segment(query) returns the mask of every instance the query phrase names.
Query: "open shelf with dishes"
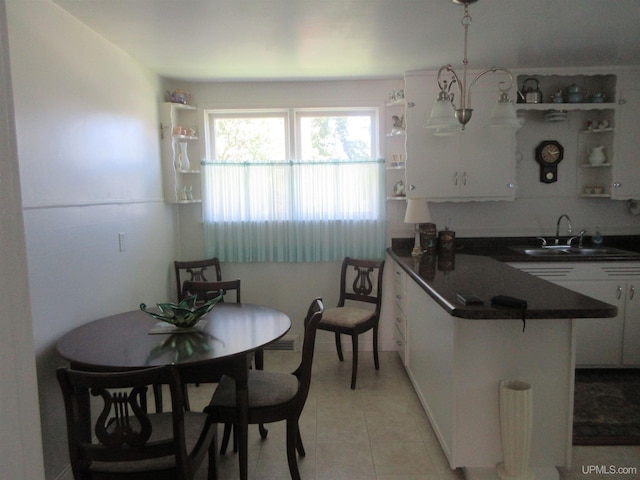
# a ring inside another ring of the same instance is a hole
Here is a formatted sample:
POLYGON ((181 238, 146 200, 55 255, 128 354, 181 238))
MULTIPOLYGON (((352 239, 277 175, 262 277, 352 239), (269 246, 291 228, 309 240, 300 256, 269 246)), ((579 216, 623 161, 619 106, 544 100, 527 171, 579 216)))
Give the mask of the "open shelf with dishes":
POLYGON ((406 185, 405 172, 406 147, 405 144, 406 139, 405 118, 405 107, 404 90, 397 89, 390 92, 389 96, 384 106, 385 118, 384 128, 386 133, 385 149, 386 153, 385 164, 387 200, 397 201, 406 199, 405 183, 406 185))
POLYGON ((577 193, 582 198, 611 198, 612 178, 612 167, 615 161, 614 142, 615 129, 613 124, 615 116, 613 110, 604 110, 597 112, 589 111, 583 113, 583 122, 584 128, 578 132, 577 153, 577 193))
POLYGON ((198 157, 198 138, 196 129, 193 125, 197 125, 197 107, 180 103, 164 102, 161 106, 160 116, 161 120, 160 129, 162 164, 164 184, 165 202, 175 204, 192 204, 201 202, 201 180, 198 157))
POLYGON ((611 109, 616 107, 616 90, 617 76, 613 74, 597 74, 593 75, 579 74, 575 75, 545 74, 521 74, 516 77, 519 92, 516 109, 527 110, 551 110, 558 111, 581 110, 611 109))

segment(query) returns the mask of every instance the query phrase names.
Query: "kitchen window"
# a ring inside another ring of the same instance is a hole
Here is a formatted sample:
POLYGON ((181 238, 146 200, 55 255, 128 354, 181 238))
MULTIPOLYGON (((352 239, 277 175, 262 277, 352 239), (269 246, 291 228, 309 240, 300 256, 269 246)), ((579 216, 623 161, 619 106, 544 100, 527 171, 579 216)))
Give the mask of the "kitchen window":
POLYGON ((377 158, 378 146, 378 112, 376 108, 340 109, 222 110, 205 110, 207 161, 203 161, 203 213, 207 254, 231 262, 300 262, 341 260, 345 256, 380 258, 384 255, 385 237, 383 162, 377 158))

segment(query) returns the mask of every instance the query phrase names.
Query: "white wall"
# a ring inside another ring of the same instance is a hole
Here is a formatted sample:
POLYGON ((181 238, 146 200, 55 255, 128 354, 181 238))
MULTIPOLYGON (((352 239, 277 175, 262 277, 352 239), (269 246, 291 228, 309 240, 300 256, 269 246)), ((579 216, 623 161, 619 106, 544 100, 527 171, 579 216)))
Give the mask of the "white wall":
MULTIPOLYGON (((174 232, 173 208, 163 203, 159 148, 158 104, 163 98, 163 89, 159 78, 77 21, 49 0, 6 0, 15 109, 15 115, 33 324, 33 346, 25 342, 25 347, 36 356, 46 478, 56 478, 68 464, 65 423, 61 397, 54 373, 56 367, 65 363, 55 354, 55 343, 62 334, 83 323, 107 315, 137 308, 140 302, 152 303, 165 300, 171 284, 170 267, 175 254, 177 236, 174 232), (119 232, 125 233, 125 251, 119 252, 119 232)), ((15 437, 13 430, 2 428, 2 441, 15 437)), ((6 478, 38 478, 32 476, 6 478)))
POLYGON ((44 478, 44 470, 38 409, 37 383, 33 344, 23 220, 21 204, 19 171, 16 145, 10 70, 9 65, 6 13, 4 0, 0 0, 0 83, 3 87, 0 93, 0 206, 0 273, 0 302, 2 313, 0 317, 0 383, 2 390, 0 397, 0 462, 2 466, 2 478, 21 480, 36 480, 44 478))

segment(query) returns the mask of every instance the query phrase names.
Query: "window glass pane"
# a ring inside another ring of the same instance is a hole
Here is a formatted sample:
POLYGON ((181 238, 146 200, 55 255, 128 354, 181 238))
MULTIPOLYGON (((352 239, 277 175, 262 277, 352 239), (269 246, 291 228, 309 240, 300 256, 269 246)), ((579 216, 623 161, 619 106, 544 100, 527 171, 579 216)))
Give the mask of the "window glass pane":
POLYGON ((284 161, 286 160, 286 136, 285 117, 242 117, 236 118, 224 117, 214 118, 214 147, 215 157, 217 161, 234 163, 284 161))
POLYGON ((305 115, 300 117, 300 159, 305 161, 314 160, 320 161, 339 160, 368 160, 373 158, 372 123, 372 117, 369 113, 362 115, 321 115, 315 116, 305 115))

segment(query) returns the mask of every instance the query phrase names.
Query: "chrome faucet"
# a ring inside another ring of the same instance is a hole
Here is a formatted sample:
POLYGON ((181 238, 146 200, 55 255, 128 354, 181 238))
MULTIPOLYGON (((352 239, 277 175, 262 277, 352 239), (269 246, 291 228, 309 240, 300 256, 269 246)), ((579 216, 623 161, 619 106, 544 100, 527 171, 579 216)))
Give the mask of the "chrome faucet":
POLYGON ((572 226, 571 221, 568 215, 564 214, 563 214, 561 215, 560 215, 557 221, 557 225, 555 239, 555 245, 559 245, 559 233, 560 225, 562 218, 566 218, 567 222, 567 228, 569 235, 572 231, 572 226))

